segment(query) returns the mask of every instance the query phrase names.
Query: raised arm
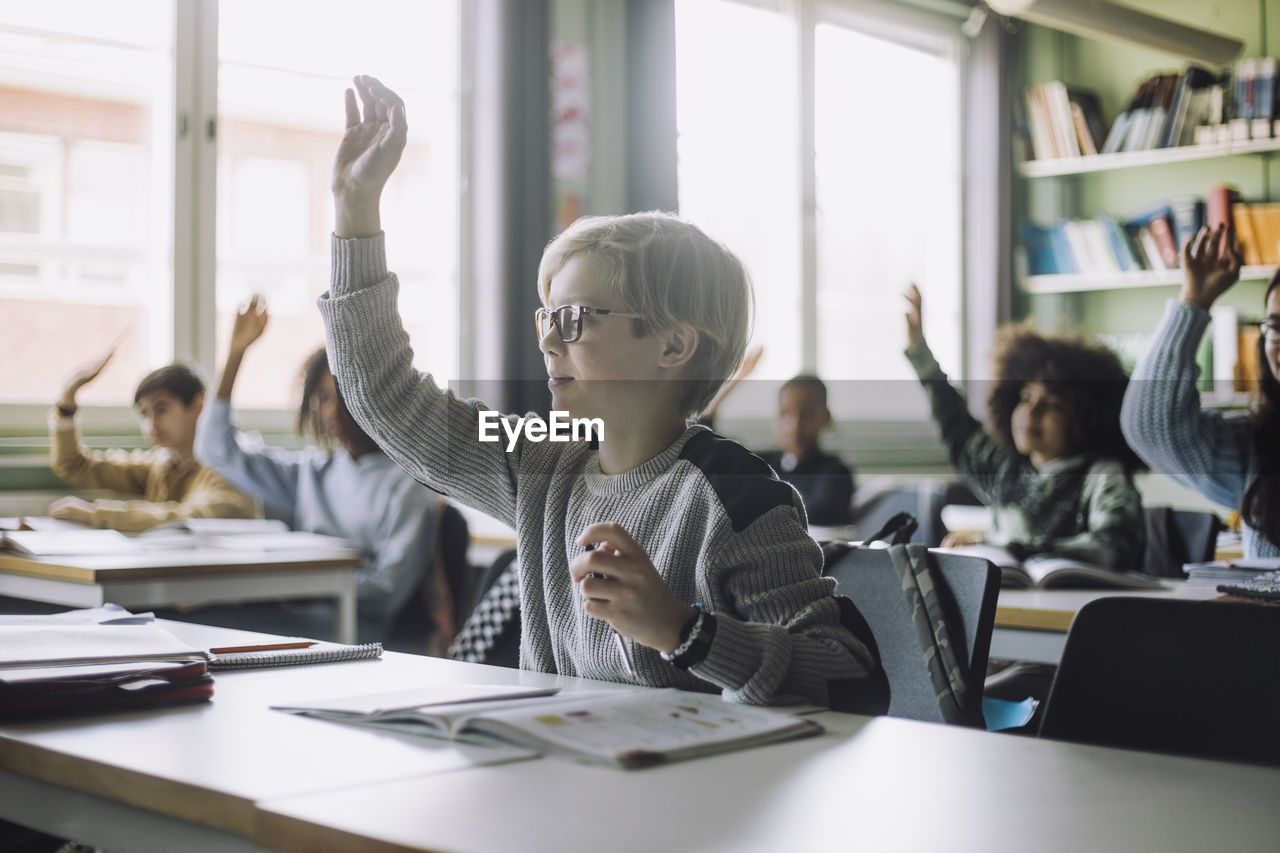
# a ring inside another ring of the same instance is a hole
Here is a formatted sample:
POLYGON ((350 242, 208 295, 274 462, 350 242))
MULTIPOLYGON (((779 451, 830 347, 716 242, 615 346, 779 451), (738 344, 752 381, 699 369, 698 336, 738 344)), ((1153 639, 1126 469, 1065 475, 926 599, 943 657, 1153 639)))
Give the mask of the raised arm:
POLYGON ((263 446, 260 437, 242 434, 233 422, 230 400, 245 353, 264 333, 270 318, 265 299, 256 293, 234 318, 228 352, 215 397, 205 408, 196 434, 195 451, 199 460, 219 473, 237 488, 257 497, 275 514, 283 516, 292 527, 295 523, 300 455, 296 452, 263 446))
POLYGON ((381 191, 400 158, 408 132, 401 98, 370 76, 355 77, 355 91, 346 92, 346 129, 335 160, 333 182, 336 210, 331 287, 317 302, 325 323, 329 362, 344 402, 361 428, 411 477, 514 525, 516 476, 522 449, 507 453, 503 441, 479 442, 481 403, 460 401, 413 367, 413 352, 397 308, 398 280, 388 271, 378 209, 381 191))
POLYGON ((952 386, 931 352, 924 337, 922 321, 922 297, 916 285, 911 284, 905 294, 909 307, 905 315, 908 345, 905 354, 916 372, 929 400, 932 416, 938 426, 951 463, 960 479, 986 504, 999 502, 999 495, 994 489, 999 467, 1006 462, 1008 454, 985 432, 981 423, 970 413, 966 399, 952 386))
POLYGON ((1239 276, 1240 256, 1233 244, 1220 249, 1221 226, 1215 230, 1202 229, 1184 248, 1184 282, 1179 300, 1171 300, 1146 354, 1136 364, 1121 409, 1121 425, 1128 443, 1152 467, 1225 507, 1238 508, 1248 483, 1251 446, 1247 421, 1229 421, 1219 412, 1201 409, 1196 382, 1200 371, 1195 361, 1196 348, 1210 321, 1208 311, 1219 296, 1232 286, 1239 276))
POLYGON ((231 395, 244 356, 249 347, 261 337, 269 321, 269 315, 265 301, 260 294, 254 294, 244 308, 238 311, 234 319, 228 353, 220 378, 216 394, 218 398, 229 399, 231 395))

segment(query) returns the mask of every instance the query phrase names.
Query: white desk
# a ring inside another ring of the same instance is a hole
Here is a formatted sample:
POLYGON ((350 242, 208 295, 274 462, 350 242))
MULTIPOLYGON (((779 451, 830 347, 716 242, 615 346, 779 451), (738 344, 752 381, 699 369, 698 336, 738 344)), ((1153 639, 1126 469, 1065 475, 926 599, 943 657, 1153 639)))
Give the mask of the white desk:
POLYGON ((73 607, 97 607, 108 601, 136 611, 169 605, 268 600, 282 598, 332 597, 338 601, 337 635, 340 642, 352 643, 356 637, 356 573, 361 563, 358 553, 344 550, 246 551, 201 548, 116 554, 32 557, 0 552, 0 595, 73 607))
POLYGON ((1105 597, 1150 597, 1207 600, 1219 597, 1215 584, 1168 581, 1166 591, 1117 590, 1111 589, 1000 589, 990 652, 990 658, 1027 661, 1057 664, 1061 658, 1069 627, 1079 609, 1092 600, 1105 597))
POLYGON ((389 782, 262 803, 258 840, 275 850, 424 850, 573 853, 675 851, 984 851, 1255 851, 1274 848, 1280 833, 1280 814, 1274 805, 1280 770, 1051 742, 897 719, 824 714, 830 732, 825 736, 636 772, 621 772, 549 759, 389 782))
MULTIPOLYGON (((419 850, 520 851, 787 850, 1103 850, 1222 851, 1271 849, 1280 835, 1280 813, 1273 808, 1280 770, 1079 746, 901 720, 824 713, 825 735, 634 772, 587 766, 550 758, 480 766, 462 748, 414 737, 371 731, 269 711, 272 702, 381 690, 428 682, 555 683, 569 690, 598 688, 595 682, 391 653, 379 661, 218 674, 211 704, 31 723, 0 723, 0 816, 114 850, 419 850)), ((244 633, 169 622, 170 630, 199 645, 239 640, 244 633)))

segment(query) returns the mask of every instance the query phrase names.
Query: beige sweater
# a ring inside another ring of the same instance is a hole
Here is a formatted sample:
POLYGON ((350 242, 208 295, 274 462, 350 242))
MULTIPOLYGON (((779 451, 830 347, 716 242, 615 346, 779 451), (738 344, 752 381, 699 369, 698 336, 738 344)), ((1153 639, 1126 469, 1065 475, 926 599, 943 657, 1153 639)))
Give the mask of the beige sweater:
POLYGON ((54 474, 77 488, 99 488, 140 496, 135 500, 94 500, 93 526, 131 532, 141 531, 167 521, 193 517, 253 518, 257 514, 254 500, 235 489, 217 473, 192 459, 175 463, 166 449, 88 451, 83 447, 74 419, 51 416, 51 464, 54 474))

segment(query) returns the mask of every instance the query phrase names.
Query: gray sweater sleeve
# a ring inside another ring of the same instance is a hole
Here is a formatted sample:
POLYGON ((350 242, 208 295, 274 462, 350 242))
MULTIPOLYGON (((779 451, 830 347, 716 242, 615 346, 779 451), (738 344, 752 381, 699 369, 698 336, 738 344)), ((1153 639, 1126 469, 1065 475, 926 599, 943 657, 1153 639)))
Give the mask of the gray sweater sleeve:
POLYGON ((779 704, 798 701, 828 704, 828 689, 832 680, 864 678, 875 664, 869 651, 841 625, 832 579, 821 576, 822 560, 821 550, 796 521, 790 507, 778 507, 729 540, 713 559, 708 576, 717 623, 716 634, 707 658, 691 670, 700 678, 721 687, 726 700, 752 704, 779 704))
POLYGON ((1201 409, 1196 383, 1199 371, 1194 358, 1198 343, 1209 323, 1209 313, 1179 300, 1170 300, 1150 347, 1133 372, 1120 414, 1123 433, 1134 450, 1154 469, 1226 507, 1239 508, 1249 481, 1251 449, 1247 423, 1228 421, 1220 412, 1201 409))
POLYGON ((431 376, 413 368, 413 352, 397 308, 398 278, 386 268, 384 235, 360 239, 332 239, 332 288, 317 300, 324 321, 330 366, 343 400, 357 422, 402 469, 421 482, 515 526, 516 474, 522 447, 508 454, 502 442, 478 442, 481 402, 459 400, 449 391, 441 391, 431 376))

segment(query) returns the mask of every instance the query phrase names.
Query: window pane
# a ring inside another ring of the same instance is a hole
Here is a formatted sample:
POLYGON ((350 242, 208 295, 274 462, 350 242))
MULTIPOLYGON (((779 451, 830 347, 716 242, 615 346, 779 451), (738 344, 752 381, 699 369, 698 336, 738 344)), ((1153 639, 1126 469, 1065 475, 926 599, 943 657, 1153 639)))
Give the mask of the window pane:
MULTIPOLYGON (((765 344, 765 354, 753 378, 779 378, 791 375, 801 366, 799 97, 797 36, 794 21, 785 15, 722 0, 684 0, 676 4, 678 172, 680 212, 737 253, 752 275, 756 299, 755 340, 765 344)), ((752 388, 735 391, 735 406, 750 397, 752 388)))
POLYGON ((815 130, 818 268, 817 304, 818 370, 828 380, 863 380, 832 385, 841 416, 867 419, 915 417, 927 411, 905 356, 904 288, 914 280, 923 292, 927 341, 940 362, 953 372, 958 368, 961 342, 961 256, 958 97, 958 68, 954 59, 824 23, 815 32, 815 130), (892 85, 876 84, 890 77, 892 85))
POLYGON ((323 328, 314 302, 328 286, 333 204, 329 189, 332 163, 343 125, 343 92, 355 74, 373 74, 404 97, 410 129, 408 147, 383 196, 382 221, 388 236, 389 265, 401 279, 401 309, 416 349, 416 363, 443 382, 456 375, 458 341, 456 335, 459 226, 458 210, 459 40, 457 0, 364 2, 357 13, 343 0, 222 0, 219 13, 217 343, 219 367, 224 359, 233 312, 257 291, 267 297, 272 319, 266 335, 249 353, 237 383, 235 403, 244 407, 287 408, 294 403, 299 370, 307 354, 323 344, 323 328), (298 37, 281 40, 277 34, 293 31, 298 37))
POLYGON ((125 14, 118 5, 91 0, 60 0, 56 3, 0 2, 0 365, 0 404, 51 403, 69 373, 121 342, 115 359, 98 380, 81 391, 78 401, 90 405, 129 405, 139 378, 151 367, 171 357, 171 217, 166 207, 172 192, 173 127, 172 96, 172 3, 168 0, 132 0, 125 14))

